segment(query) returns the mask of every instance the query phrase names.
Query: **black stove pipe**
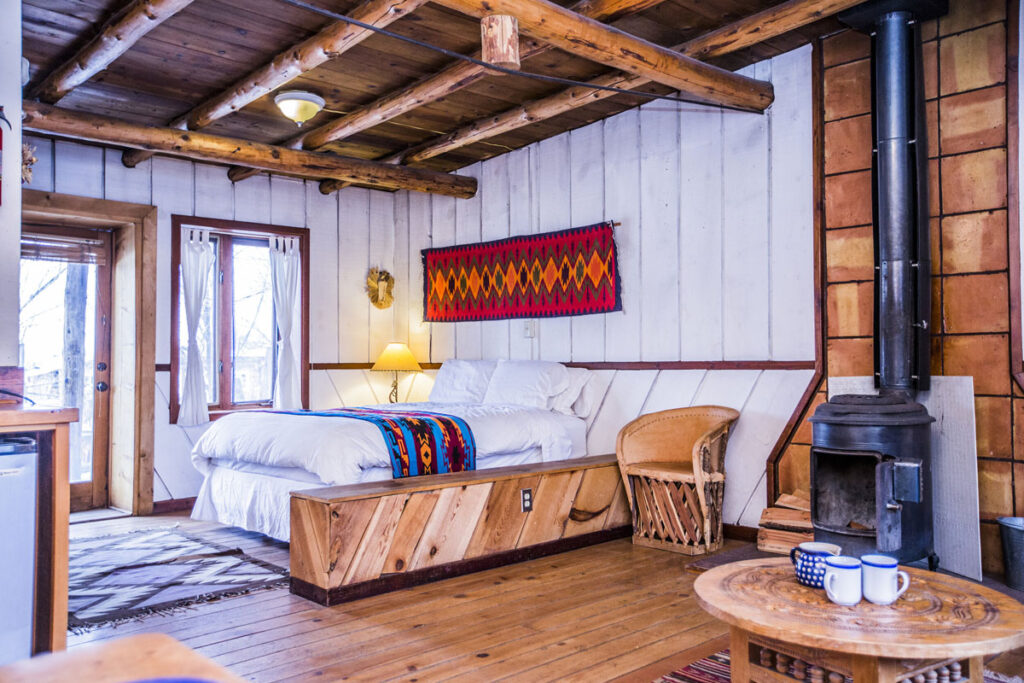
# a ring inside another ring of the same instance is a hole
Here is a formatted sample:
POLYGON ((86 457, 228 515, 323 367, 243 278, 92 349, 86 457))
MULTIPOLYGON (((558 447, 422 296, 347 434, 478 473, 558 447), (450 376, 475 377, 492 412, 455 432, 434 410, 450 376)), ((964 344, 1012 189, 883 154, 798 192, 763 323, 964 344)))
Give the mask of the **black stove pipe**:
POLYGON ((921 45, 918 23, 908 10, 883 12, 875 20, 873 35, 873 73, 874 195, 876 267, 875 290, 875 335, 876 383, 882 393, 899 393, 909 397, 929 387, 930 345, 930 269, 928 235, 927 137, 921 64, 921 45))

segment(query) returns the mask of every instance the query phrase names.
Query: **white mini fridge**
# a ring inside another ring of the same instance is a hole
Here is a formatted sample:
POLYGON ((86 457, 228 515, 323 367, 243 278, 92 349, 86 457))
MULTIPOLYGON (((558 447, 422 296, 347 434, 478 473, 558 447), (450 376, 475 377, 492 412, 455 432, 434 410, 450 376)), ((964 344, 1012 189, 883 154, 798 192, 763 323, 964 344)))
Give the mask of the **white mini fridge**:
POLYGON ((32 642, 35 582, 37 465, 37 446, 35 440, 29 437, 0 435, 0 518, 4 523, 0 538, 0 581, 4 594, 0 602, 0 666, 11 662, 29 657, 32 653, 32 642))

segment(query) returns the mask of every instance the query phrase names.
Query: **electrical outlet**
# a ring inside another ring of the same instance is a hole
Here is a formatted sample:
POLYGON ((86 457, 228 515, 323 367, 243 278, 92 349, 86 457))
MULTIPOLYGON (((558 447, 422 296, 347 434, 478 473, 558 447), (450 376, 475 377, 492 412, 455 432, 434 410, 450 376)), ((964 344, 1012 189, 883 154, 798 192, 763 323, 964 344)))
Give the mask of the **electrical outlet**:
POLYGON ((531 319, 524 321, 523 333, 525 338, 531 339, 536 337, 536 321, 531 319))
POLYGON ((533 510, 533 494, 531 488, 521 489, 521 506, 523 512, 528 512, 533 510))

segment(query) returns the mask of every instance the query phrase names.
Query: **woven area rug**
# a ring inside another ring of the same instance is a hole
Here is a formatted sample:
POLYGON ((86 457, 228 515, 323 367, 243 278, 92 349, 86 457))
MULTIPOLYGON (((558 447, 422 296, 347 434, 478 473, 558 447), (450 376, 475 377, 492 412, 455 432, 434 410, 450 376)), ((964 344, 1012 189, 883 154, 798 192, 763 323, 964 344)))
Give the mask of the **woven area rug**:
POLYGON ((287 582, 287 570, 245 555, 240 549, 231 549, 189 535, 175 528, 162 528, 97 538, 73 539, 70 544, 69 609, 69 628, 74 632, 130 621, 154 613, 173 611, 196 603, 282 585, 287 582))
MULTIPOLYGON (((730 659, 728 650, 724 650, 657 679, 653 683, 730 683, 730 659)), ((986 670, 984 676, 984 683, 1024 683, 1020 677, 1012 677, 986 670)), ((848 683, 853 679, 847 679, 848 683)))

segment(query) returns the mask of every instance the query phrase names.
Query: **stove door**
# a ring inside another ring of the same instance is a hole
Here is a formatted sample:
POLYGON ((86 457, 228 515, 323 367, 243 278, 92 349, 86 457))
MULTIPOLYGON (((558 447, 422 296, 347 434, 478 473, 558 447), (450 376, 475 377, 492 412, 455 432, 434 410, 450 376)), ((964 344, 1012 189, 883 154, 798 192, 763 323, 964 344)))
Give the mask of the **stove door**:
POLYGON ((879 552, 897 552, 902 546, 902 504, 894 497, 894 473, 896 462, 892 460, 887 460, 878 464, 876 471, 876 489, 877 548, 879 552))

